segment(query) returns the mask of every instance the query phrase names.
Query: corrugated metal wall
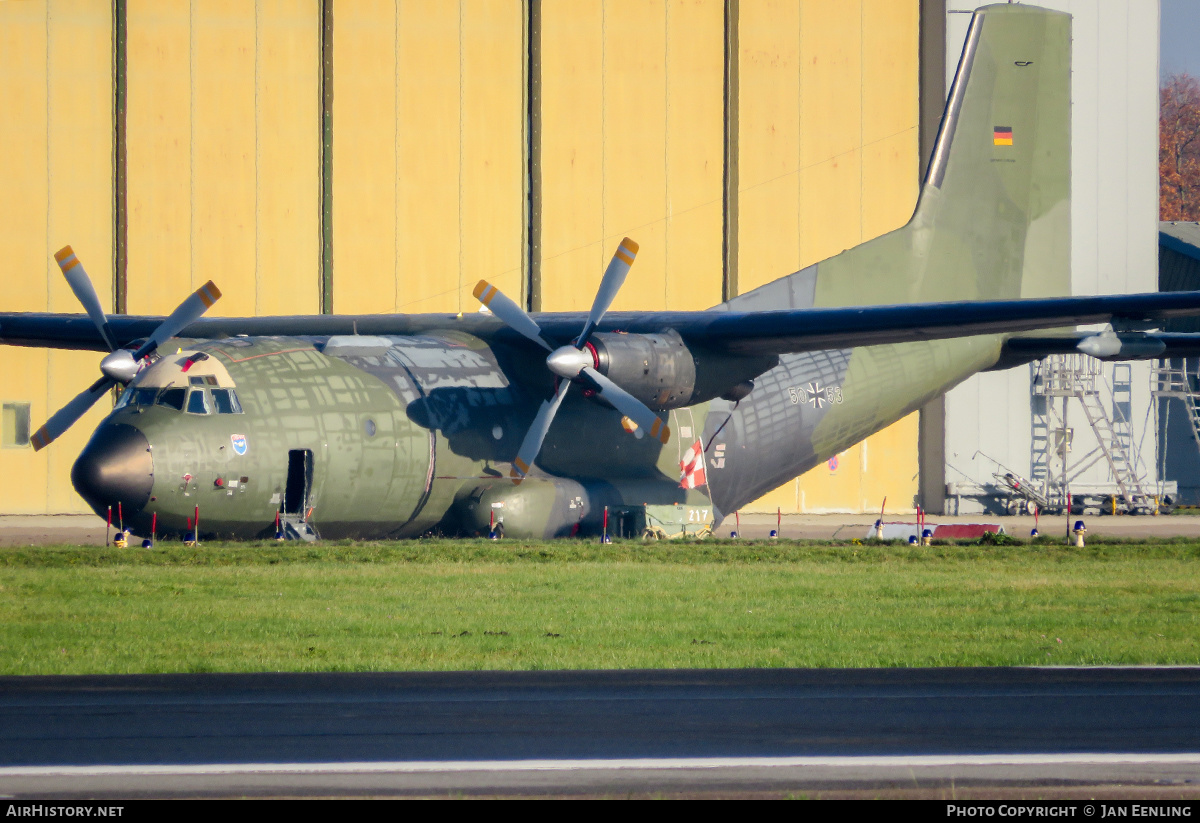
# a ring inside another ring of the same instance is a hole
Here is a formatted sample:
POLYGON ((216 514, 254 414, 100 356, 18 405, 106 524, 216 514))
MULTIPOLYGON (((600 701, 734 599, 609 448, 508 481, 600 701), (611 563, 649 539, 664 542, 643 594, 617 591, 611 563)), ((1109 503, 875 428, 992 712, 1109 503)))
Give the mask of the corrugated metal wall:
MULTIPOLYGON (((642 244, 639 259, 615 307, 701 309, 904 224, 915 202, 918 179, 918 0, 354 0, 74 0, 0 2, 0 169, 11 194, 0 207, 7 273, 0 281, 0 305, 6 310, 79 311, 50 255, 67 242, 75 246, 105 301, 134 313, 165 313, 208 278, 226 294, 213 311, 228 314, 475 311, 470 289, 482 277, 542 310, 586 309, 614 244, 627 234, 642 244)), ((759 502, 765 510, 873 509, 884 494, 909 506, 916 489, 915 415, 759 502)), ((103 412, 98 409, 46 452, 0 448, 0 512, 82 511, 68 480, 71 463, 103 412)), ((97 355, 2 350, 0 400, 30 403, 34 429, 96 374, 97 355)))

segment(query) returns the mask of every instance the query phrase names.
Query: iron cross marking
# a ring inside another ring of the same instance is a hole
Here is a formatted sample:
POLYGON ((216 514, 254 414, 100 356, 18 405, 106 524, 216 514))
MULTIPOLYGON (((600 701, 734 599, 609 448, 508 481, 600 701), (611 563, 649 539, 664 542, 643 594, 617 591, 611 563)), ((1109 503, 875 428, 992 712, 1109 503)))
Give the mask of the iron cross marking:
POLYGON ((826 403, 830 402, 827 389, 820 386, 819 382, 815 381, 809 383, 805 391, 807 394, 805 401, 811 403, 813 407, 818 409, 822 408, 826 403))

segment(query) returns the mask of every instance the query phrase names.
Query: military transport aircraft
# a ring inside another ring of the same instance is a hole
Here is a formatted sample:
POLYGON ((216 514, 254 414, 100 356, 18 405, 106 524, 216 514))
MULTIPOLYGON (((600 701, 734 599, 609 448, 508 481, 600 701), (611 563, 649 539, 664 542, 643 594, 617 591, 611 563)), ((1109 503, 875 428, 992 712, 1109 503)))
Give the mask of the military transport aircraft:
POLYGON ((599 531, 605 505, 674 503, 715 510, 717 519, 911 412, 981 370, 1018 365, 1059 350, 1121 360, 1200 353, 1194 337, 1149 332, 1171 317, 1200 314, 1200 292, 1068 298, 1070 229, 1070 17, 1028 6, 996 5, 975 12, 914 216, 897 230, 703 312, 607 312, 638 250, 631 240, 622 242, 602 279, 590 313, 528 313, 483 281, 474 293, 491 312, 474 314, 200 318, 220 293, 207 283, 168 317, 106 316, 79 260, 68 246, 55 256, 87 315, 0 313, 0 344, 109 351, 100 364, 102 376, 37 431, 32 445, 44 449, 115 385, 124 387, 114 408, 93 435, 71 471, 75 488, 101 516, 118 505, 136 533, 182 534, 199 505, 204 535, 251 539, 272 534, 278 517, 328 538, 486 532, 495 517, 509 535, 549 536, 599 531), (1066 332, 1066 328, 1108 323, 1103 332, 1066 332), (703 461, 704 477, 678 471, 703 461))

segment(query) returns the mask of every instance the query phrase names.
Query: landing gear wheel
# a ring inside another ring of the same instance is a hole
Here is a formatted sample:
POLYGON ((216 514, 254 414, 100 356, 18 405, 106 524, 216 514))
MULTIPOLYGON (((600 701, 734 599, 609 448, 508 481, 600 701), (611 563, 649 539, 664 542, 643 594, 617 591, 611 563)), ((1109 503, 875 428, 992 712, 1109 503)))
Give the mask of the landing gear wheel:
POLYGON ((642 540, 656 540, 660 539, 658 531, 652 528, 648 527, 643 530, 642 535, 642 540))

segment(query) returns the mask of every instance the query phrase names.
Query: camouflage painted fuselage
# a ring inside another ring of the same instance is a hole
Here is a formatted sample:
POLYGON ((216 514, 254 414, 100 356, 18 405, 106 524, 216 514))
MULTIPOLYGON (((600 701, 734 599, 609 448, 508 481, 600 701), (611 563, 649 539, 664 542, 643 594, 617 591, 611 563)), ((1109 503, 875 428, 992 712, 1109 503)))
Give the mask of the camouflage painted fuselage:
MULTIPOLYGON (((110 415, 79 458, 81 464, 96 460, 116 431, 134 429, 145 438, 144 484, 113 489, 76 482, 100 514, 120 500, 125 521, 135 532, 183 535, 198 509, 202 536, 252 538, 273 535, 278 513, 297 509, 325 537, 406 537, 433 531, 468 534, 488 531, 494 515, 510 535, 554 536, 599 529, 604 506, 656 503, 706 503, 709 491, 718 512, 729 512, 912 410, 942 388, 919 375, 947 374, 920 364, 945 344, 897 346, 785 356, 741 402, 716 401, 671 411, 673 440, 665 446, 650 438, 636 439, 622 429, 619 413, 583 395, 566 402, 548 437, 535 474, 517 486, 508 477, 511 461, 549 382, 535 371, 514 366, 517 355, 456 331, 415 337, 373 338, 356 349, 350 339, 248 338, 197 343, 158 360, 125 390, 130 399, 110 415), (678 460, 698 436, 706 445, 709 487, 685 492, 679 485, 678 460), (309 455, 311 477, 289 507, 289 472, 297 453, 309 455), (218 411, 212 392, 234 389, 241 411, 218 411), (162 401, 174 386, 189 392, 180 409, 162 401), (860 363, 873 370, 858 378, 853 372, 860 363), (199 353, 209 357, 182 370, 199 353), (858 403, 865 389, 872 403, 858 403), (190 397, 207 391, 204 402, 190 397)), ((958 349, 979 353, 952 364, 960 374, 969 374, 997 348, 974 345, 958 349)))

